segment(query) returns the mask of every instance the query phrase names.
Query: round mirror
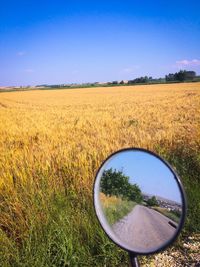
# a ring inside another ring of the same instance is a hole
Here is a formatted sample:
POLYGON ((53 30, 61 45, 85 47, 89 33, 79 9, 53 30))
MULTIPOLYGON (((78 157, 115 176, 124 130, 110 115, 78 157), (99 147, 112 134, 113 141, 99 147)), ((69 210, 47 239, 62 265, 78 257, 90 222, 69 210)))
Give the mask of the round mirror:
POLYGON ((157 155, 147 150, 134 148, 118 151, 107 158, 101 166, 97 173, 94 185, 94 203, 96 213, 101 225, 108 236, 118 245, 123 248, 136 254, 148 254, 160 251, 172 243, 179 234, 184 222, 186 206, 185 196, 181 182, 169 164, 157 155))

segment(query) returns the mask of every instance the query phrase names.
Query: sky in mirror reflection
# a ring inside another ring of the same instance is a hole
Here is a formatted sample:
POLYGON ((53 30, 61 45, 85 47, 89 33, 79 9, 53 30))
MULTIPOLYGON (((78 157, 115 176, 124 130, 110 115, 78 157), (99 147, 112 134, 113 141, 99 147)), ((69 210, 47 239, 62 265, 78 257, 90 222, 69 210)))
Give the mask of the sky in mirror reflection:
POLYGON ((181 203, 181 197, 179 188, 173 174, 165 164, 160 160, 156 157, 146 152, 140 151, 123 151, 113 156, 106 166, 106 169, 110 169, 110 168, 122 171, 126 175, 130 177, 129 182, 135 184, 139 185, 140 189, 145 193, 162 197, 176 202, 181 203))

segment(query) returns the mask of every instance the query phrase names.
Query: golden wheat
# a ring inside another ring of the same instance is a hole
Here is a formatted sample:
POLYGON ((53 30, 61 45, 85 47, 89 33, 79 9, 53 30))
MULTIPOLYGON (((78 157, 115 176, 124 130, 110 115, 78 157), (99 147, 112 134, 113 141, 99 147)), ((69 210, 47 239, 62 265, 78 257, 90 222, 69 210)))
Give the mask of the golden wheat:
POLYGON ((6 187, 13 183, 13 175, 21 178, 21 183, 26 177, 24 170, 31 169, 30 178, 32 180, 35 167, 49 170, 48 168, 56 169, 60 163, 64 162, 72 177, 76 179, 80 187, 81 183, 90 187, 96 167, 112 151, 129 146, 144 147, 151 149, 158 143, 166 141, 170 144, 186 141, 193 145, 197 142, 199 137, 200 108, 200 83, 187 83, 185 84, 157 85, 141 86, 64 90, 17 92, 0 94, 0 139, 0 185, 6 187))
MULTIPOLYGON (((167 151, 173 151, 180 145, 198 152, 200 145, 200 83, 186 83, 181 84, 115 87, 84 89, 16 92, 0 93, 0 250, 0 264, 10 262, 10 256, 16 263, 19 247, 26 255, 24 262, 34 260, 43 259, 46 250, 51 265, 54 254, 49 253, 49 243, 37 251, 37 247, 41 244, 40 237, 46 233, 46 241, 49 234, 50 242, 55 234, 42 229, 42 225, 55 225, 55 230, 64 229, 70 247, 77 237, 84 245, 86 237, 88 243, 78 249, 85 249, 85 260, 91 261, 88 266, 93 266, 93 254, 89 254, 95 243, 98 248, 104 245, 105 240, 99 242, 94 237, 97 233, 101 236, 93 216, 92 203, 92 186, 95 174, 102 160, 115 150, 127 147, 143 147, 162 153, 159 149, 164 147, 167 151), (69 223, 66 229, 63 223, 55 221, 53 209, 56 204, 58 221, 60 216, 69 223), (60 192, 65 196, 60 210, 60 204, 56 202, 60 192), (22 243, 29 239, 30 249, 23 249, 22 243), (32 235, 38 239, 32 241, 32 235), (32 259, 32 248, 35 253, 32 259), (68 214, 63 216, 62 211, 68 214)), ((72 255, 78 248, 74 248, 68 256, 69 262, 73 261, 72 255)), ((192 190, 197 188, 194 180, 192 190)), ((66 236, 61 233, 60 240, 66 236)), ((105 250, 105 260, 108 255, 105 250)), ((66 247, 66 241, 64 241, 63 246, 66 247)))

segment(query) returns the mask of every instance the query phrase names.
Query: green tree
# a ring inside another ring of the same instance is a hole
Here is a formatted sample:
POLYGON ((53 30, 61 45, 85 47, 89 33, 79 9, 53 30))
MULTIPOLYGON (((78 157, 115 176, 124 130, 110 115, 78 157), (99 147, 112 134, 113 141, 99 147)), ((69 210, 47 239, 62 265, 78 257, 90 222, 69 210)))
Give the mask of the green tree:
POLYGON ((101 190, 105 195, 121 197, 122 199, 133 200, 131 201, 141 202, 143 199, 139 186, 135 184, 130 184, 129 181, 129 177, 125 175, 124 175, 122 171, 113 170, 112 168, 109 169, 104 171, 101 180, 101 185, 100 183, 101 190))
POLYGON ((101 191, 105 194, 110 196, 113 195, 118 196, 122 196, 124 195, 127 188, 129 177, 125 176, 121 171, 112 170, 112 168, 109 169, 104 171, 101 180, 101 191))
POLYGON ((142 194, 140 189, 138 185, 134 184, 129 184, 129 191, 128 196, 129 200, 136 201, 137 203, 141 203, 143 200, 142 194))
POLYGON ((174 74, 171 73, 165 76, 166 81, 181 81, 179 82, 194 80, 195 76, 196 78, 196 73, 193 71, 179 70, 181 71, 177 72, 174 74))
POLYGON ((152 196, 151 198, 147 200, 147 205, 150 206, 158 206, 158 203, 155 196, 152 196))

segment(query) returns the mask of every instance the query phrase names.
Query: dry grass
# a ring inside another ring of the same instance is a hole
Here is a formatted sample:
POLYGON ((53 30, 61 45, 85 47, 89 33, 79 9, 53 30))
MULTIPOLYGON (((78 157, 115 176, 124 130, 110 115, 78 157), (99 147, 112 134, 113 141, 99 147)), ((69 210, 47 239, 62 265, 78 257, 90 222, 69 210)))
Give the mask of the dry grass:
POLYGON ((100 199, 102 206, 106 219, 110 225, 112 225, 121 219, 125 216, 133 209, 136 204, 135 202, 126 200, 122 200, 120 197, 112 196, 107 196, 103 193, 101 191, 100 195, 100 199))
MULTIPOLYGON (((51 217, 49 213, 52 206, 52 200, 58 194, 63 194, 68 200, 67 208, 73 214, 75 207, 80 209, 79 216, 83 216, 82 211, 86 210, 85 221, 88 215, 93 213, 92 206, 92 186, 95 174, 102 160, 115 150, 127 147, 140 147, 147 148, 159 153, 169 159, 176 169, 185 176, 185 186, 189 193, 189 183, 187 170, 188 158, 195 157, 193 165, 199 160, 200 136, 200 83, 136 86, 64 90, 35 91, 0 93, 0 206, 1 210, 0 217, 0 239, 9 246, 20 247, 26 239, 30 237, 30 225, 47 225, 51 217), (181 168, 180 157, 184 160, 186 168, 181 168)), ((79 231, 83 226, 80 218, 74 217, 79 231)), ((198 178, 194 177, 195 186, 199 184, 198 178)), ((200 209, 196 207, 196 212, 200 209)), ((70 266, 75 266, 72 262, 70 266)))
POLYGON ((121 198, 118 197, 118 198, 115 196, 107 196, 103 193, 101 191, 100 195, 100 199, 101 203, 105 209, 106 208, 109 207, 113 205, 120 205, 121 201, 122 202, 121 198))

